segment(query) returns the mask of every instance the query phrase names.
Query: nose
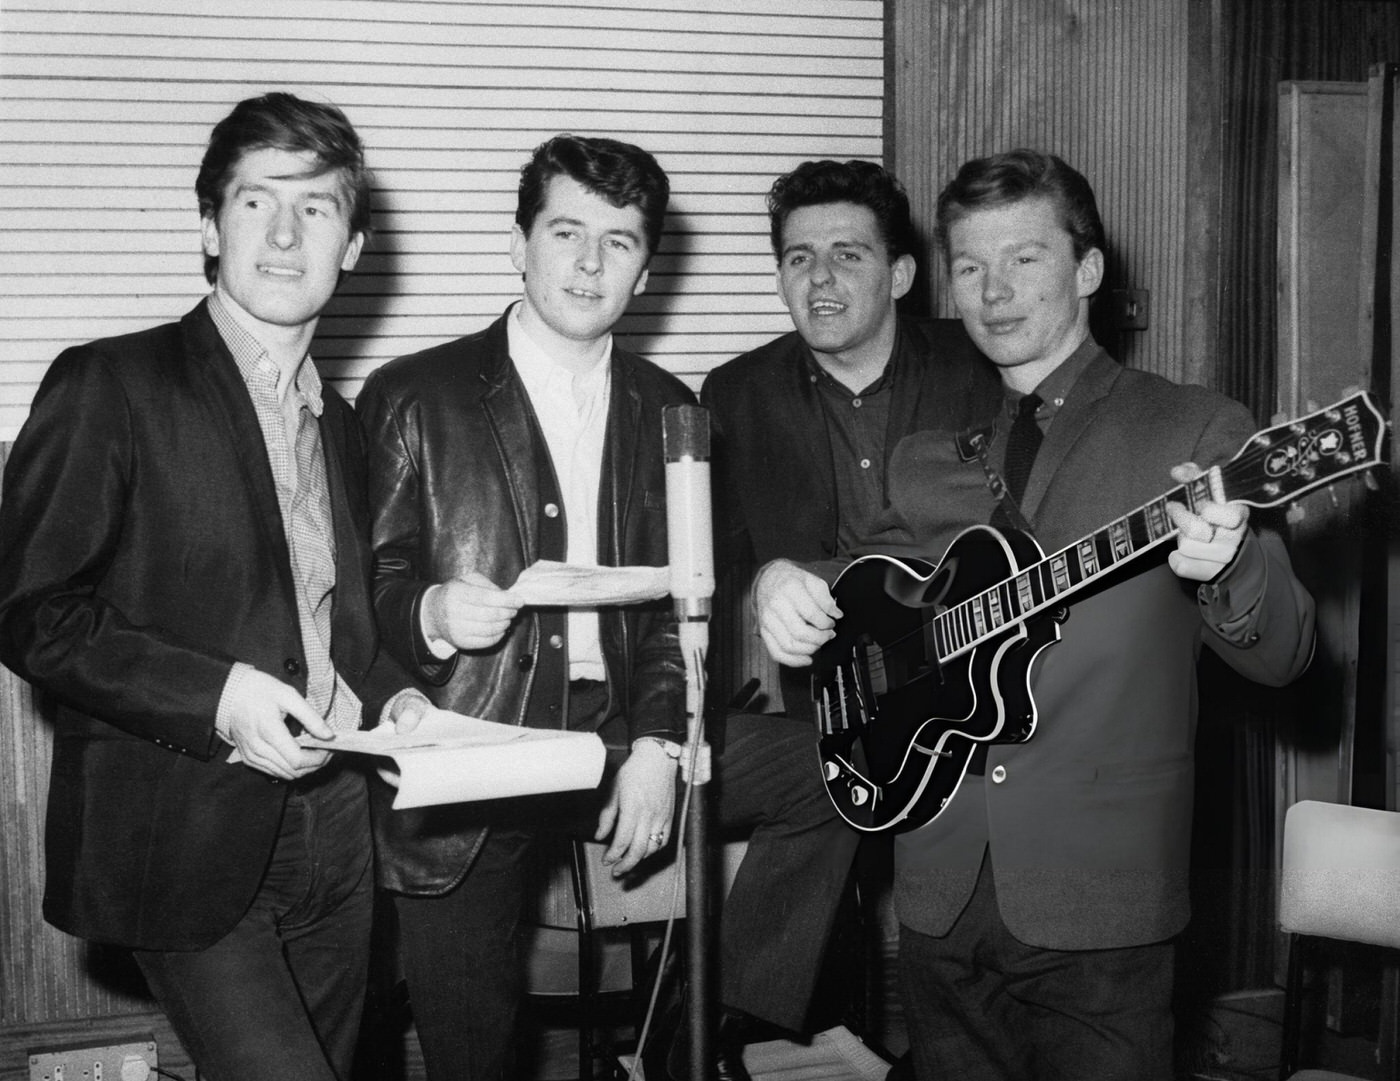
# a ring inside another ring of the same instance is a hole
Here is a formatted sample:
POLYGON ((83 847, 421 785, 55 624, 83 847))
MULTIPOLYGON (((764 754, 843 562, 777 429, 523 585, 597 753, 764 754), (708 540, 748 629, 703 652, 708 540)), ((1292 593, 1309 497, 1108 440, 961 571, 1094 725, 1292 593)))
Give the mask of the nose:
POLYGON ((592 242, 585 242, 581 248, 578 259, 578 266, 583 272, 591 275, 599 272, 602 264, 601 244, 592 242))
POLYGON ((1009 280, 995 268, 986 270, 982 280, 982 298, 984 303, 992 304, 1010 299, 1013 293, 1009 280))
POLYGON ((300 243, 301 223, 294 207, 284 207, 279 209, 270 222, 268 235, 269 243, 274 247, 285 250, 297 247, 300 243))
POLYGON ((831 261, 823 256, 816 256, 809 262, 809 279, 813 285, 823 285, 832 281, 833 277, 831 261))

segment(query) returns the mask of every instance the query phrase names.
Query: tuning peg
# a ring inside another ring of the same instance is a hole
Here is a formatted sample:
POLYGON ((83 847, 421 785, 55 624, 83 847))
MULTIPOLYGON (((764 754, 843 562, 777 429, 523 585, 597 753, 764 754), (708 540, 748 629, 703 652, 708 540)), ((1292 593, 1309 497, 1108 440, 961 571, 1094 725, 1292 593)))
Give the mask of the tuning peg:
POLYGON ((1289 505, 1285 512, 1285 518, 1288 525, 1295 526, 1301 523, 1306 517, 1306 510, 1300 503, 1294 503, 1289 505))

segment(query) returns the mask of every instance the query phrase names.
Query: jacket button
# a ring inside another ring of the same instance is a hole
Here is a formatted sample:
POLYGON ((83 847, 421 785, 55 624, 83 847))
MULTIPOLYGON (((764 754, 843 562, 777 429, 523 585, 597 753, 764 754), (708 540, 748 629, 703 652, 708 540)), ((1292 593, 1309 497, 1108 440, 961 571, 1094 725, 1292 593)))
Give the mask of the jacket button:
POLYGON ((993 768, 991 775, 993 782, 997 784, 1003 783, 1007 777, 1007 772, 1004 766, 1000 765, 993 768))
POLYGON ((558 634, 554 634, 549 637, 548 643, 552 649, 561 649, 563 645, 563 639, 561 635, 558 634))
POLYGON ((559 508, 556 503, 550 502, 545 505, 544 510, 545 516, 552 519, 558 517, 559 513, 559 508))
POLYGON ((284 671, 288 674, 294 676, 298 675, 301 671, 301 664, 297 658, 293 657, 289 657, 284 660, 283 665, 284 671))
POLYGON ((517 663, 519 670, 524 671, 529 671, 533 665, 533 655, 526 654, 519 657, 517 663))

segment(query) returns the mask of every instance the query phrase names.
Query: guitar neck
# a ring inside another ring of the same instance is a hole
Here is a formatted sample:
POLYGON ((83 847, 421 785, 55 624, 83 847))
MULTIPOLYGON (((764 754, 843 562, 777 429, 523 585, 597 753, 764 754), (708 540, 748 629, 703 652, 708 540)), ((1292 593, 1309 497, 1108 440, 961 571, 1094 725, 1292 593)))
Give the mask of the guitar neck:
POLYGON ((933 640, 941 660, 950 660, 1014 625, 1061 604, 1065 598, 1174 537, 1178 531, 1167 514, 1166 503, 1181 502, 1193 511, 1212 496, 1208 473, 1170 491, 988 589, 938 613, 932 620, 933 640))
POLYGON ((1179 502, 1194 512, 1208 500, 1241 502, 1254 507, 1277 507, 1343 476, 1380 464, 1387 426, 1385 416, 1370 393, 1359 392, 1333 405, 1253 435, 1230 461, 1174 489, 1000 583, 937 614, 930 622, 932 643, 940 659, 949 660, 968 651, 1002 631, 1059 604, 1071 594, 1177 535, 1166 511, 1167 502, 1179 502))

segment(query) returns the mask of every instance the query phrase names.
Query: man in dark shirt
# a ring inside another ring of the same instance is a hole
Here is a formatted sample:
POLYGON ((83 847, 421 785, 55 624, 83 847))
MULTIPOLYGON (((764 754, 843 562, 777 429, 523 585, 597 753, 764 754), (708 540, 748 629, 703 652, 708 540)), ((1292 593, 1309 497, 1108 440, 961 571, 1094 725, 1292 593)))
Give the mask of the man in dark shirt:
MULTIPOLYGON (((703 384, 702 403, 711 411, 717 435, 715 509, 719 561, 731 578, 721 596, 738 596, 754 568, 775 559, 820 560, 846 553, 854 541, 865 536, 885 502, 885 475, 890 449, 906 434, 929 427, 960 427, 998 400, 998 379, 957 321, 901 317, 895 307, 915 281, 914 236, 907 197, 895 176, 876 164, 860 161, 809 161, 776 180, 767 196, 778 289, 796 329, 715 369, 703 384)), ((781 676, 782 702, 769 697, 770 709, 804 721, 813 718, 807 672, 784 669, 781 676)))

